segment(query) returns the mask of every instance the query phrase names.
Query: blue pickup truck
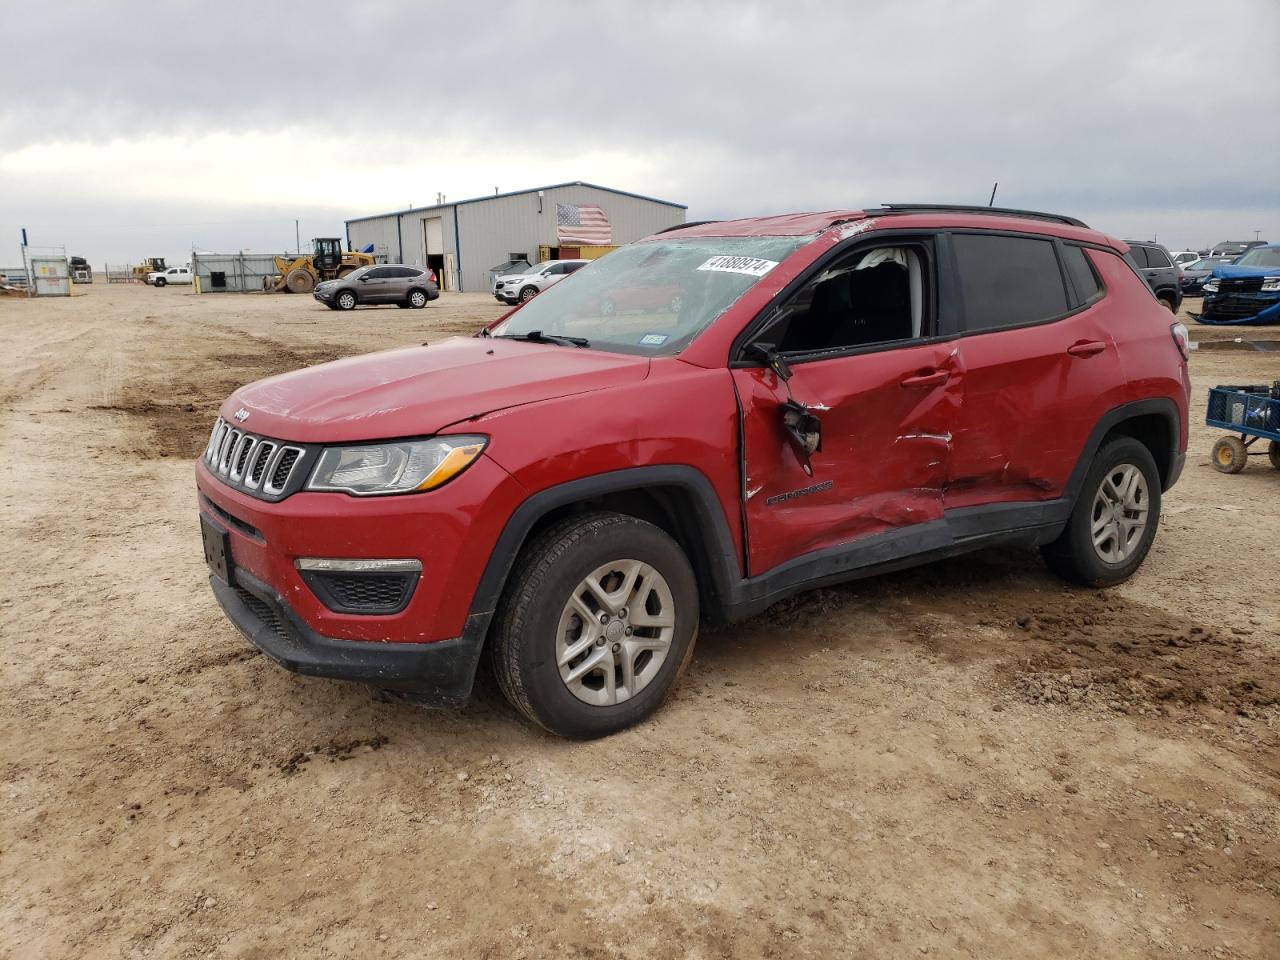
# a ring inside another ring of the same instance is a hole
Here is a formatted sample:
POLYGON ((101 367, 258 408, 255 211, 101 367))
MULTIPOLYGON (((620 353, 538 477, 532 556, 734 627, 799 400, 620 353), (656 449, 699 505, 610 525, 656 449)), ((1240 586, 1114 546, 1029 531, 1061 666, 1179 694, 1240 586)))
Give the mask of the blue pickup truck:
POLYGON ((1196 318, 1201 324, 1258 325, 1280 324, 1280 245, 1256 246, 1232 263, 1217 266, 1203 284, 1203 312, 1196 318))

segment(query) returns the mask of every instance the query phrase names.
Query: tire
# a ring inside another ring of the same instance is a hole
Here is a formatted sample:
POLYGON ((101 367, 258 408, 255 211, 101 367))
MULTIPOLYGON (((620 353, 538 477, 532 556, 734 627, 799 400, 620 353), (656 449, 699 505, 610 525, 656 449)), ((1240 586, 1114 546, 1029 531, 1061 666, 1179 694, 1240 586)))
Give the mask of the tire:
POLYGON ((521 290, 519 296, 519 302, 526 302, 538 294, 538 289, 533 286, 527 286, 521 290))
POLYGON ((1048 567, 1066 580, 1089 587, 1110 586, 1127 580, 1145 559, 1158 529, 1161 500, 1160 478, 1154 459, 1145 445, 1131 437, 1116 437, 1103 445, 1095 456, 1066 526, 1057 540, 1041 548, 1048 567))
POLYGON ((404 302, 397 302, 396 305, 398 308, 405 309, 410 309, 410 304, 406 301, 404 302))
POLYGON ((414 309, 422 309, 426 307, 428 300, 426 292, 422 290, 410 290, 408 297, 408 305, 414 309))
POLYGON ((167 285, 167 281, 164 277, 159 277, 154 282, 154 284, 158 289, 167 285))
POLYGON ((1268 450, 1268 457, 1271 464, 1274 468, 1280 470, 1280 441, 1269 441, 1268 450))
MULTIPOLYGON (((1235 436, 1227 436, 1219 439, 1214 445, 1211 456, 1212 465, 1220 472, 1228 474, 1235 474, 1241 472, 1247 464, 1248 458, 1248 451, 1243 440, 1235 436)), ((1273 441, 1269 450, 1275 464, 1274 449, 1276 445, 1273 441)))
POLYGON ((315 278, 309 271, 297 267, 286 276, 285 285, 288 292, 302 294, 311 293, 315 285, 315 278))
POLYGON ((344 310, 353 310, 357 304, 357 298, 354 292, 347 290, 343 290, 337 294, 334 301, 337 309, 344 310))
POLYGON ((527 718, 555 734, 574 740, 594 739, 620 731, 648 717, 667 699, 692 658, 699 619, 698 590, 692 567, 679 545, 660 528, 636 518, 612 513, 573 516, 550 526, 523 548, 497 609, 489 652, 498 684, 509 702, 527 718), (606 603, 587 584, 621 595, 630 576, 633 592, 606 603), (671 623, 636 623, 640 618, 671 623))
POLYGON ((1176 315, 1177 313, 1177 308, 1172 297, 1166 294, 1160 295, 1157 298, 1170 312, 1176 315))

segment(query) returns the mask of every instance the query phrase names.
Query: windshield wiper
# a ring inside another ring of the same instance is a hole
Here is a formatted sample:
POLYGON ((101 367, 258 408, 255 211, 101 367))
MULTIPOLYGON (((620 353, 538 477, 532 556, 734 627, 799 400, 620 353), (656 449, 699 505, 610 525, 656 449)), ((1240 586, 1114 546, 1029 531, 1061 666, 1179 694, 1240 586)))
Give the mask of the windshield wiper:
POLYGON ((496 337, 530 342, 551 343, 566 346, 570 345, 581 348, 589 347, 589 341, 585 338, 561 335, 547 334, 539 330, 534 330, 519 334, 501 334, 496 337))

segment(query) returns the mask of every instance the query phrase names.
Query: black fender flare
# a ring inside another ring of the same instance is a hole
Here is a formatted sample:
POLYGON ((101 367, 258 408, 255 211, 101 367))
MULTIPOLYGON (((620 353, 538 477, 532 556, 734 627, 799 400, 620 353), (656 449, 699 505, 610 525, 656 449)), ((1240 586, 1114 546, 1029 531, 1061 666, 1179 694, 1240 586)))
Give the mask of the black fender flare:
POLYGON ((1177 405, 1169 397, 1156 397, 1134 401, 1117 406, 1105 412, 1092 429, 1064 489, 1063 498, 1073 506, 1099 448, 1107 435, 1118 426, 1137 417, 1157 416, 1164 422, 1167 433, 1167 472, 1163 478, 1165 491, 1174 485, 1180 473, 1185 455, 1180 451, 1181 419, 1177 405))
POLYGON ((679 489, 686 494, 696 516, 700 544, 703 549, 714 595, 722 602, 733 595, 741 579, 738 552, 734 544, 722 506, 708 478, 698 469, 685 465, 651 465, 606 472, 552 486, 531 495, 518 506, 506 523, 491 552, 473 597, 470 614, 491 614, 496 608, 516 559, 538 521, 555 509, 606 495, 658 487, 679 489))

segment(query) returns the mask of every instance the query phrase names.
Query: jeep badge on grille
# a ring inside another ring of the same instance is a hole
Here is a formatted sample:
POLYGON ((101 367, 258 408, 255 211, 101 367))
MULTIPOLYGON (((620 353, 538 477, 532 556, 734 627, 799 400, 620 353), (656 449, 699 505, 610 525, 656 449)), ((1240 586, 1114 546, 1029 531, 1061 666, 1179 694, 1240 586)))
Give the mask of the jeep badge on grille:
POLYGON ((235 419, 240 422, 243 422, 248 419, 250 415, 250 411, 242 407, 234 413, 235 419))

